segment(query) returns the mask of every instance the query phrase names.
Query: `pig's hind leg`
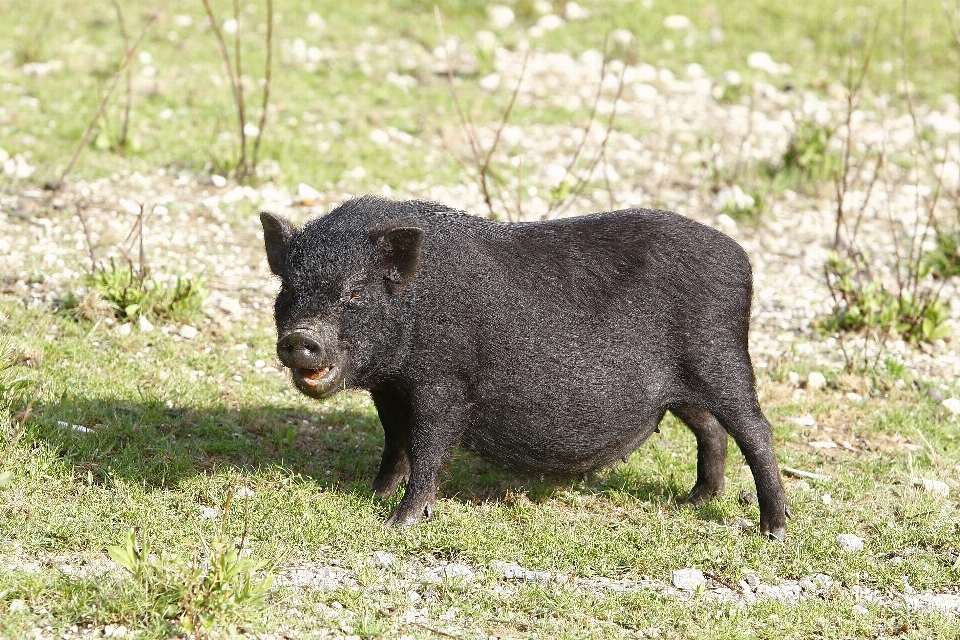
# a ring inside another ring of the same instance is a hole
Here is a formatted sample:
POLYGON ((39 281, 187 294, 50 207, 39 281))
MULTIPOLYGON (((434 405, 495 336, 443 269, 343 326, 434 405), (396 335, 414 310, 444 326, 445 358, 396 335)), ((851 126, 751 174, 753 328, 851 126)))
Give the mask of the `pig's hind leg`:
POLYGON ((372 486, 374 493, 385 498, 393 495, 401 484, 407 481, 410 473, 409 446, 411 412, 409 400, 401 392, 390 389, 375 389, 370 392, 378 412, 384 431, 384 449, 379 470, 372 486))
POLYGON ((786 499, 774 450, 771 426, 761 411, 755 400, 718 407, 713 413, 735 441, 745 457, 753 475, 757 490, 760 514, 760 531, 771 539, 784 540, 786 536, 786 518, 790 516, 790 510, 786 499))
POLYGON ((723 492, 725 484, 725 469, 727 446, 727 432, 720 423, 710 412, 692 405, 684 405, 670 410, 691 429, 697 439, 697 481, 684 502, 696 506, 723 492))

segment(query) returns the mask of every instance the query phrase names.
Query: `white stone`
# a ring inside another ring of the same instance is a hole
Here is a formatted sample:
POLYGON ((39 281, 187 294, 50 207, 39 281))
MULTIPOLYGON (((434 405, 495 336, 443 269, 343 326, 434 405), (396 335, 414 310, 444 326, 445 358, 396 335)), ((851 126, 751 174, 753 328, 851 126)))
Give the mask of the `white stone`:
POLYGON ((716 223, 717 221, 717 226, 727 232, 734 232, 737 228, 737 224, 735 220, 725 213, 722 213, 717 216, 716 223))
POLYGON ((496 90, 500 87, 501 81, 501 77, 499 73, 492 73, 479 80, 478 85, 482 90, 489 91, 491 92, 496 90))
POLYGON ((949 495, 950 491, 949 485, 942 481, 924 478, 924 479, 919 480, 919 484, 921 484, 927 492, 940 496, 945 497, 949 495))
POLYGON ((695 80, 703 78, 706 76, 706 72, 703 66, 697 63, 691 63, 687 65, 685 72, 688 78, 695 80))
POLYGON ((864 540, 853 534, 838 534, 836 537, 836 543, 844 552, 858 552, 864 550, 864 540))
POLYGON ((566 23, 561 17, 554 14, 543 15, 538 21, 536 25, 545 31, 552 31, 560 28, 566 23))
POLYGON ((826 440, 822 441, 815 441, 809 442, 809 445, 815 449, 820 449, 837 448, 838 446, 836 443, 830 440, 826 440))
POLYGON ((577 3, 572 1, 565 4, 564 15, 566 19, 571 21, 576 20, 582 20, 588 18, 590 14, 589 11, 577 3))
POLYGON ((220 516, 222 512, 218 509, 212 507, 204 506, 200 508, 199 517, 204 520, 214 519, 220 516))
POLYGON ((239 22, 235 19, 231 18, 224 21, 222 28, 223 32, 231 35, 236 34, 239 29, 239 22))
POLYGON ((752 195, 745 193, 739 185, 732 185, 721 190, 717 195, 716 200, 717 206, 720 210, 729 209, 736 211, 743 211, 748 210, 755 206, 755 200, 752 195))
POLYGON ((762 52, 753 52, 747 56, 747 65, 751 68, 764 71, 773 75, 780 74, 780 65, 773 60, 769 53, 760 51, 762 52))
POLYGON ((508 27, 514 23, 515 19, 514 11, 509 7, 501 5, 492 5, 487 8, 488 15, 494 27, 503 29, 508 27))
POLYGON ((471 583, 475 580, 476 576, 475 572, 469 567, 465 565, 456 563, 452 563, 433 569, 429 570, 426 574, 427 579, 434 582, 445 581, 450 581, 465 584, 471 583))
POLYGON ((559 187, 563 180, 567 178, 568 174, 567 169, 561 165, 553 163, 549 163, 544 168, 544 173, 547 183, 552 187, 559 187))
POLYGON ((384 551, 378 551, 373 551, 373 561, 374 565, 381 568, 385 568, 391 566, 397 562, 397 556, 391 553, 384 551))
POLYGON ((148 333, 153 331, 155 327, 146 317, 140 316, 138 319, 138 327, 140 332, 148 333))
POLYGON ((493 32, 486 30, 480 30, 475 33, 474 38, 478 48, 483 51, 492 51, 498 46, 498 40, 496 36, 493 32))
POLYGON ((634 34, 628 30, 623 28, 619 28, 613 30, 610 34, 610 38, 614 44, 625 47, 631 45, 634 40, 634 34))
POLYGON ((306 20, 306 24, 309 28, 317 30, 323 29, 325 26, 325 22, 318 12, 312 12, 308 14, 306 20))
POLYGON ((675 588, 693 591, 706 583, 706 579, 702 571, 694 568, 686 568, 673 571, 672 582, 675 588))
POLYGON ((369 136, 371 141, 377 144, 382 146, 386 146, 390 144, 390 137, 388 133, 380 129, 374 129, 369 136))
POLYGON ((299 183, 297 189, 297 201, 302 204, 309 206, 315 203, 320 197, 320 192, 305 183, 299 183))
POLYGON ((116 331, 119 335, 124 336, 130 335, 132 328, 130 323, 125 323, 117 327, 116 331))
POLYGON ((691 28, 692 24, 691 20, 686 15, 678 14, 673 14, 665 17, 663 21, 663 26, 666 28, 676 30, 682 30, 691 28))
POLYGON ((553 578, 552 573, 545 571, 535 571, 527 569, 516 563, 497 560, 490 562, 489 567, 492 571, 498 574, 505 580, 514 581, 537 582, 550 582, 553 578))
POLYGON ((955 398, 951 397, 943 400, 941 404, 949 411, 955 415, 960 415, 960 399, 955 398))
POLYGON ((652 85, 644 83, 638 83, 633 86, 633 90, 639 100, 648 102, 656 99, 659 94, 658 90, 652 85))
POLYGON ((727 71, 723 74, 723 79, 725 83, 731 86, 740 86, 742 83, 742 75, 736 71, 731 70, 727 71))
POLYGON ((25 613, 29 611, 29 607, 25 601, 21 599, 17 599, 10 602, 8 609, 10 613, 25 613))
POLYGON ((820 390, 826 386, 826 380, 822 373, 815 371, 813 371, 808 374, 807 381, 807 389, 812 390, 820 390))
MULTIPOLYGON (((799 426, 808 427, 816 427, 817 423, 811 414, 805 414, 805 415, 793 418, 792 417, 792 421, 799 426)), ((799 380, 799 377, 796 378, 799 380)))
POLYGON ((180 327, 178 331, 178 335, 183 338, 189 340, 193 339, 198 335, 199 331, 193 326, 184 324, 180 327))

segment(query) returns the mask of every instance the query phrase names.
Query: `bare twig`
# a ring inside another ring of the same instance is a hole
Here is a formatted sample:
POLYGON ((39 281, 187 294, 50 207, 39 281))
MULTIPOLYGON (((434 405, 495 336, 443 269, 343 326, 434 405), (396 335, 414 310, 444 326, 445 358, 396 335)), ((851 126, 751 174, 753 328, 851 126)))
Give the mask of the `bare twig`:
MULTIPOLYGON (((468 138, 475 161, 479 164, 481 156, 479 144, 476 138, 475 128, 471 120, 464 112, 456 87, 450 55, 446 45, 446 38, 443 29, 441 15, 438 7, 434 6, 435 17, 440 37, 444 47, 447 74, 456 109, 463 128, 467 133, 468 138)), ((484 193, 485 196, 489 203, 489 194, 484 193)))
MULTIPOLYGON (((548 212, 557 215, 568 208, 576 199, 580 197, 589 183, 600 160, 605 158, 607 146, 614 127, 614 122, 617 115, 617 107, 625 87, 625 75, 626 67, 624 66, 619 73, 617 89, 613 101, 610 114, 607 120, 604 136, 594 157, 588 164, 586 173, 578 178, 577 182, 570 192, 570 196, 559 203, 548 212)), ((572 162, 567 169, 568 176, 582 149, 583 143, 586 139, 595 116, 605 73, 603 70, 598 87, 597 102, 594 106, 584 136, 572 162)), ((607 180, 608 192, 611 202, 611 208, 614 208, 612 192, 609 187, 609 181, 607 180)), ((602 69, 606 69, 606 58, 605 56, 602 69)), ((607 179, 607 172, 605 167, 603 176, 607 179)))
POLYGON ((261 114, 258 126, 258 132, 253 148, 251 165, 252 171, 255 171, 258 164, 260 146, 266 122, 269 103, 272 72, 273 28, 273 0, 267 0, 267 4, 266 8, 267 14, 266 53, 265 70, 263 90, 263 99, 261 109, 261 114))
POLYGON ((88 143, 92 134, 110 99, 122 75, 130 63, 134 54, 151 28, 170 0, 164 0, 155 12, 150 15, 147 22, 133 46, 129 47, 120 65, 106 94, 101 101, 97 111, 91 120, 81 140, 68 164, 57 181, 47 185, 50 190, 58 190, 66 177, 71 172, 81 153, 88 143))
POLYGON ((822 481, 830 481, 831 479, 829 476, 805 471, 789 467, 782 467, 782 470, 785 475, 801 478, 822 481))
POLYGON ((230 82, 238 121, 240 137, 240 158, 237 169, 238 177, 246 163, 245 115, 242 88, 242 80, 239 75, 240 64, 239 57, 240 42, 239 33, 239 16, 238 1, 234 0, 234 11, 237 22, 236 47, 237 59, 235 64, 231 59, 229 51, 221 29, 213 12, 209 0, 202 0, 208 18, 227 70, 228 78, 230 82))
MULTIPOLYGON (((570 161, 566 167, 565 173, 560 184, 563 185, 569 179, 574 168, 583 152, 596 117, 603 88, 603 81, 606 75, 606 70, 608 61, 606 56, 609 33, 606 33, 603 45, 604 55, 601 64, 599 80, 597 85, 597 89, 588 119, 581 138, 570 161)), ((548 211, 548 215, 554 211, 562 202, 558 202, 554 207, 553 203, 548 211)))
MULTIPOLYGON (((127 65, 125 72, 126 96, 120 136, 117 144, 122 148, 126 146, 127 140, 132 99, 132 70, 130 65, 127 65)), ((117 0, 113 0, 113 4, 116 12, 119 29, 124 43, 125 50, 129 50, 130 46, 129 36, 127 31, 121 6, 117 0)))
POLYGON ((91 262, 90 274, 93 275, 97 268, 97 263, 95 255, 95 250, 84 212, 85 203, 79 200, 76 204, 77 215, 80 220, 82 229, 84 233, 85 242, 91 262))
POLYGON ((531 50, 527 50, 524 56, 519 76, 510 100, 502 116, 501 120, 495 133, 494 139, 487 152, 480 170, 481 181, 483 191, 487 200, 487 204, 491 214, 493 213, 486 186, 487 179, 490 174, 490 168, 492 159, 501 138, 502 132, 507 123, 518 96, 526 70, 531 50))

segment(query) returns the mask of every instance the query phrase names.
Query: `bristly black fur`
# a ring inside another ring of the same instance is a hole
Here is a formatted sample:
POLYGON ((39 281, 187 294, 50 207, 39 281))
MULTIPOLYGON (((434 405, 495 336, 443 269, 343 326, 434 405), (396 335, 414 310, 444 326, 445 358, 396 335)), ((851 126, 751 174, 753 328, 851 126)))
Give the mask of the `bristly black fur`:
POLYGON ((719 232, 671 212, 635 209, 543 222, 508 224, 489 221, 425 201, 396 202, 366 197, 351 200, 299 230, 274 215, 262 214, 270 267, 285 283, 275 305, 279 354, 301 391, 319 399, 347 386, 370 390, 385 430, 385 448, 374 490, 388 496, 406 481, 406 492, 390 522, 407 525, 432 512, 438 473, 455 446, 466 446, 499 463, 540 473, 572 475, 610 464, 633 451, 654 431, 667 410, 691 427, 698 441, 698 475, 689 500, 703 502, 723 489, 727 434, 732 435, 754 473, 761 511, 761 531, 782 540, 788 509, 774 453, 771 429, 758 404, 747 342, 753 282, 748 257, 736 242, 719 232))

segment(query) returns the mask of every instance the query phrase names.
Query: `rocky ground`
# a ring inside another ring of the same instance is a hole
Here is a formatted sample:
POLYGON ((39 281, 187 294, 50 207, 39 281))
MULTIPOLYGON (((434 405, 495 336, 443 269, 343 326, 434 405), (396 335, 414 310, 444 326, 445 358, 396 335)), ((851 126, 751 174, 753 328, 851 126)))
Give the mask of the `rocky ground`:
MULTIPOLYGON (((508 184, 503 191, 522 194, 524 219, 577 214, 619 206, 653 206, 671 209, 729 233, 747 249, 755 269, 755 305, 750 347, 757 369, 778 366, 833 375, 845 362, 836 337, 824 337, 813 325, 833 307, 822 271, 835 231, 836 202, 829 185, 818 194, 789 190, 768 193, 757 225, 736 221, 731 214, 749 195, 737 181, 763 163, 778 164, 799 122, 813 121, 838 127, 834 145, 846 135, 847 104, 842 87, 832 86, 825 94, 779 89, 771 82, 743 86, 738 73, 711 79, 695 64, 682 76, 646 65, 608 64, 601 78, 602 55, 512 51, 483 41, 493 50, 496 72, 480 80, 480 87, 508 99, 526 63, 519 104, 550 103, 563 108, 590 106, 601 86, 597 120, 586 134, 584 125, 506 125, 495 161, 524 167, 521 183, 508 184), (595 180, 582 196, 561 211, 551 211, 550 193, 566 178, 589 175, 595 180), (567 170, 585 136, 583 158, 599 158, 567 170), (624 128, 607 134, 604 121, 613 111, 624 128)), ((134 228, 142 215, 144 256, 157 278, 197 273, 210 291, 202 332, 234 323, 271 323, 269 308, 277 287, 267 268, 256 210, 266 209, 302 222, 365 188, 362 173, 347 175, 334 189, 319 194, 305 184, 295 191, 272 184, 244 188, 217 177, 167 172, 119 174, 100 180, 69 179, 58 192, 45 191, 15 176, 27 173, 13 159, 0 192, 0 267, 2 296, 49 308, 79 286, 79 278, 92 262, 140 252, 134 228)), ((470 628, 455 610, 430 619, 426 607, 441 581, 466 589, 513 589, 525 582, 596 592, 648 589, 676 598, 717 598, 742 607, 764 598, 786 601, 835 597, 840 590, 857 602, 960 613, 960 591, 920 594, 907 585, 895 593, 835 585, 823 574, 766 585, 753 575, 734 585, 692 569, 675 572, 670 583, 660 580, 623 581, 532 571, 504 561, 482 568, 457 564, 425 564, 379 552, 365 562, 383 578, 375 587, 361 587, 353 569, 334 565, 301 565, 282 569, 278 583, 296 589, 368 589, 372 598, 383 592, 406 592, 410 605, 395 614, 407 622, 450 630, 470 628)), ((946 221, 960 182, 960 108, 954 99, 917 110, 917 128, 910 114, 894 110, 883 97, 873 97, 850 117, 855 151, 865 158, 880 149, 890 159, 915 157, 918 147, 926 150, 943 183, 939 185, 920 159, 917 170, 886 162, 875 187, 867 189, 876 163, 866 159, 852 177, 847 202, 850 211, 864 210, 856 242, 870 249, 878 271, 889 275, 895 249, 923 232, 923 219, 931 206, 946 221)), ((912 374, 940 386, 945 409, 957 413, 960 406, 952 397, 960 370, 960 303, 951 308, 952 337, 916 347, 897 341, 889 345, 889 356, 903 363, 912 374)), ((462 183, 446 185, 411 183, 398 190, 375 189, 384 195, 438 200, 478 214, 488 213, 475 175, 466 174, 462 183)), ((418 141, 427 157, 453 153, 472 166, 468 140, 463 129, 447 127, 418 141)), ((334 604, 300 614, 339 624, 339 635, 351 635, 350 611, 334 604)), ((368 58, 410 52, 409 42, 356 52, 368 58)), ((797 395, 822 385, 822 377, 787 376, 797 395)), ((418 54, 411 64, 445 68, 446 51, 418 54)), ((829 390, 857 407, 869 401, 869 391, 829 390)), ((498 124, 478 124, 476 138, 487 146, 495 138, 498 124)), ((398 133, 384 130, 370 137, 388 153, 398 133)), ((495 202, 495 213, 503 217, 518 213, 514 201, 495 202)), ((942 286, 944 300, 957 300, 956 278, 942 286)), ((158 329, 188 338, 191 331, 169 324, 158 329)), ((772 73, 785 70, 771 61, 756 59, 772 73)), ((119 637, 125 629, 92 630, 119 637)), ((415 82, 395 73, 388 82, 415 82)), ((644 637, 658 637, 657 629, 646 629, 644 637)), ((470 64, 467 54, 453 63, 470 64)))

